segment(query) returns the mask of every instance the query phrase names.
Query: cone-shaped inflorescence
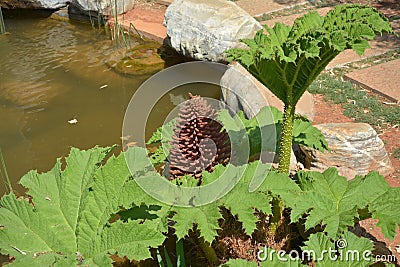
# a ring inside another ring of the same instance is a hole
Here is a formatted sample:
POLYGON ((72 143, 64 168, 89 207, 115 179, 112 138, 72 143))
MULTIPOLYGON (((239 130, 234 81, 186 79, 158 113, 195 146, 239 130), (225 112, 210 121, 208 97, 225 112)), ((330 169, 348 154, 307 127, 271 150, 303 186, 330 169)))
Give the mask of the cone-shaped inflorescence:
POLYGON ((225 130, 221 131, 222 125, 216 121, 216 110, 210 106, 207 101, 199 96, 194 96, 189 93, 190 99, 183 104, 179 111, 177 122, 177 126, 174 132, 171 149, 169 157, 171 179, 179 178, 185 175, 189 175, 198 179, 201 179, 202 170, 212 171, 214 166, 219 163, 225 164, 229 162, 230 152, 231 149, 228 135, 225 130))

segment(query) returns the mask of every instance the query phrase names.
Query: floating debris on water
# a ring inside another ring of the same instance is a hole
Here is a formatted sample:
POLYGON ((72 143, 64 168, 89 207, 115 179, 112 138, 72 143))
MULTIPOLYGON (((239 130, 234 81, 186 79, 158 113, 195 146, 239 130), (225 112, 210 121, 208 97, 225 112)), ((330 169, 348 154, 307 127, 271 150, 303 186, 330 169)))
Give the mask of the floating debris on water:
POLYGON ((79 121, 75 118, 67 121, 69 122, 67 123, 71 124, 75 124, 79 121))

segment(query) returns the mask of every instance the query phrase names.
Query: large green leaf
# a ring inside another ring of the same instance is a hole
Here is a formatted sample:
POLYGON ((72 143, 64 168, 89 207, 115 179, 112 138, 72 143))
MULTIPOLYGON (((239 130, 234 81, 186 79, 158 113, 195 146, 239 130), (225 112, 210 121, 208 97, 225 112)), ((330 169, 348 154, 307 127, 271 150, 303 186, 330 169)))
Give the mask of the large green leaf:
MULTIPOLYGON (((261 109, 253 118, 249 119, 245 118, 243 112, 239 111, 234 119, 227 110, 220 111, 218 118, 230 135, 232 143, 244 142, 244 138, 248 138, 250 147, 250 156, 255 155, 263 151, 278 151, 277 141, 281 133, 283 117, 282 112, 275 108, 266 106, 261 109)), ((302 116, 296 116, 294 121, 293 134, 293 143, 313 148, 322 152, 328 149, 328 145, 321 131, 312 125, 312 123, 302 116)))
POLYGON ((187 235, 188 231, 193 228, 194 223, 200 231, 201 236, 203 236, 205 240, 211 243, 217 235, 217 230, 220 228, 217 221, 223 217, 219 211, 218 205, 215 202, 204 206, 196 207, 189 207, 187 208, 183 207, 174 209, 177 214, 172 218, 177 222, 174 226, 178 239, 180 239, 187 235))
POLYGON ((60 159, 50 172, 41 174, 32 171, 21 179, 21 184, 25 186, 31 199, 18 198, 13 194, 6 195, 0 201, 0 245, 1 253, 12 255, 16 259, 12 264, 17 266, 46 265, 69 266, 78 264, 82 262, 91 266, 111 266, 110 254, 118 253, 122 256, 126 256, 140 260, 150 256, 149 250, 150 246, 156 247, 162 243, 165 237, 155 226, 156 222, 149 222, 141 223, 135 221, 108 223, 113 215, 122 207, 128 207, 140 195, 146 195, 137 185, 133 187, 128 185, 136 182, 130 179, 130 174, 125 162, 124 153, 116 158, 112 156, 105 165, 100 165, 111 149, 97 148, 83 151, 73 148, 69 156, 65 159, 66 165, 64 170, 60 159))
POLYGON ((343 232, 348 225, 353 225, 354 218, 357 214, 357 207, 355 201, 346 198, 348 183, 344 177, 338 176, 337 171, 333 168, 321 173, 314 172, 309 174, 308 178, 312 179, 310 190, 302 193, 293 205, 291 216, 292 221, 296 221, 305 213, 309 213, 306 223, 306 229, 313 227, 320 223, 326 225, 325 231, 327 232, 329 237, 335 238, 343 232))
POLYGON ((396 228, 398 229, 400 225, 400 188, 390 188, 385 192, 370 203, 370 210, 373 214, 373 218, 379 219, 377 226, 381 227, 383 234, 391 239, 393 239, 396 233, 396 228))
POLYGON ((222 267, 256 267, 258 266, 256 262, 250 262, 246 260, 242 259, 230 259, 229 261, 222 265, 222 267))
POLYGON ((375 9, 367 6, 355 4, 337 6, 324 17, 315 12, 310 12, 295 20, 293 27, 288 26, 278 23, 272 28, 265 27, 268 34, 264 34, 261 29, 252 40, 242 40, 250 48, 246 49, 235 48, 226 52, 229 60, 235 60, 239 62, 262 83, 287 105, 294 106, 311 83, 333 58, 346 49, 354 49, 360 56, 368 46, 368 40, 372 39, 377 33, 393 33, 389 21, 375 9))
MULTIPOLYGON (((177 222, 174 226, 178 238, 185 236, 195 223, 200 231, 201 236, 204 236, 205 240, 211 242, 216 235, 219 228, 218 220, 222 218, 219 207, 222 206, 230 210, 233 215, 237 215, 242 224, 245 231, 250 236, 256 227, 257 218, 255 214, 256 209, 268 214, 272 213, 270 205, 271 197, 262 191, 268 179, 264 179, 268 173, 270 166, 257 161, 241 168, 233 169, 228 166, 217 165, 212 173, 203 172, 203 181, 202 186, 208 186, 220 178, 224 172, 229 171, 233 184, 235 175, 240 175, 240 179, 234 187, 230 190, 231 185, 225 185, 227 194, 216 201, 206 205, 198 207, 191 207, 187 208, 175 207, 173 209, 176 213, 172 219, 177 222), (250 185, 253 179, 259 180, 262 182, 260 187, 256 190, 250 193, 250 185)), ((225 191, 220 188, 215 192, 225 191)), ((211 194, 209 197, 213 197, 211 194)))
POLYGON ((230 210, 232 214, 238 216, 239 221, 241 221, 246 234, 251 235, 256 227, 257 218, 254 214, 256 209, 267 214, 272 214, 271 210, 270 201, 273 199, 262 191, 269 178, 266 179, 270 166, 263 164, 258 161, 256 161, 249 164, 242 178, 230 192, 219 201, 222 205, 230 210), (253 179, 260 180, 265 179, 259 188, 251 193, 250 190, 250 185, 253 179))
POLYGON ((255 266, 270 267, 294 267, 307 266, 301 264, 301 259, 294 255, 290 255, 284 251, 276 251, 267 247, 263 247, 257 252, 259 259, 261 262, 259 265, 255 262, 250 262, 243 259, 232 259, 221 266, 229 267, 251 267, 255 266))
MULTIPOLYGON (((235 183, 235 179, 239 179, 231 190, 232 185, 225 185, 227 193, 215 202, 198 207, 191 207, 187 208, 177 207, 173 207, 175 214, 173 218, 175 222, 174 228, 179 239, 184 236, 195 224, 200 231, 201 236, 204 236, 205 240, 211 242, 216 235, 219 228, 218 220, 222 218, 219 207, 223 206, 231 211, 230 212, 237 217, 242 224, 246 234, 251 235, 255 229, 258 218, 255 214, 256 211, 261 211, 267 214, 271 214, 271 205, 272 195, 268 193, 273 189, 274 193, 284 196, 301 191, 292 179, 286 176, 269 170, 272 166, 256 161, 245 166, 234 168, 229 165, 227 166, 217 165, 212 173, 203 172, 203 184, 199 187, 213 185, 226 171, 232 179, 231 183, 235 183), (253 183, 257 183, 255 187, 253 183)), ((182 184, 189 186, 194 186, 194 184, 184 177, 182 184)), ((218 188, 215 193, 225 192, 224 188, 218 188)), ((214 197, 211 195, 201 195, 201 197, 214 197)), ((214 193, 210 190, 209 194, 214 193)))
MULTIPOLYGON (((393 239, 396 227, 400 224, 399 204, 400 198, 399 189, 390 187, 382 176, 376 172, 372 172, 363 177, 359 176, 352 180, 347 181, 345 177, 339 176, 336 169, 330 168, 323 173, 315 172, 301 172, 297 173, 296 178, 299 187, 301 191, 296 192, 292 189, 292 194, 287 194, 282 197, 284 202, 291 208, 291 220, 294 222, 300 219, 304 214, 308 214, 305 225, 307 229, 314 227, 319 224, 325 225, 324 231, 326 232, 328 237, 335 239, 342 235, 346 231, 348 226, 354 225, 354 221, 358 218, 358 210, 369 208, 369 210, 374 218, 379 218, 381 227, 386 237, 393 239)), ((275 185, 271 190, 274 192, 275 185)))
POLYGON ((293 143, 316 149, 322 152, 329 149, 328 144, 322 133, 318 128, 314 127, 310 121, 303 119, 298 118, 294 120, 293 135, 293 143))
POLYGON ((316 266, 327 267, 342 267, 346 266, 351 267, 366 267, 373 263, 372 251, 374 247, 372 241, 362 237, 358 237, 354 234, 350 232, 346 232, 341 239, 337 240, 336 244, 323 233, 317 233, 310 236, 309 240, 305 242, 305 246, 302 247, 305 259, 309 260, 313 260, 317 263, 316 266))

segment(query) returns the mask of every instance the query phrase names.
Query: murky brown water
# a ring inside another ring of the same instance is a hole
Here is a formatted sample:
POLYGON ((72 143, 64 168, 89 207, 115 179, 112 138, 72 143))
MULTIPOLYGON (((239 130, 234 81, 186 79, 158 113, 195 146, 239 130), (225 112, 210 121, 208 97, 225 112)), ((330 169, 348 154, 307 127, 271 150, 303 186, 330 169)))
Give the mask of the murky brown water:
MULTIPOLYGON (((125 109, 135 91, 148 76, 123 76, 108 68, 104 63, 105 58, 113 55, 115 47, 107 37, 84 24, 72 24, 47 18, 18 18, 5 19, 6 29, 12 34, 0 36, 0 144, 8 172, 15 190, 22 191, 16 184, 20 177, 31 169, 36 169, 41 172, 49 170, 55 163, 56 158, 67 155, 71 146, 86 149, 96 145, 107 146, 120 143, 121 131, 125 109), (77 124, 67 123, 76 118, 77 124)), ((158 103, 160 112, 166 114, 174 105, 167 95, 158 103)), ((159 126, 163 119, 159 112, 147 125, 149 132, 159 126)), ((5 187, 0 182, 0 196, 5 192, 5 187)), ((215 87, 207 96, 216 95, 215 87)), ((180 89, 178 93, 183 94, 185 90, 180 89)), ((201 85, 197 90, 202 90, 201 85)))

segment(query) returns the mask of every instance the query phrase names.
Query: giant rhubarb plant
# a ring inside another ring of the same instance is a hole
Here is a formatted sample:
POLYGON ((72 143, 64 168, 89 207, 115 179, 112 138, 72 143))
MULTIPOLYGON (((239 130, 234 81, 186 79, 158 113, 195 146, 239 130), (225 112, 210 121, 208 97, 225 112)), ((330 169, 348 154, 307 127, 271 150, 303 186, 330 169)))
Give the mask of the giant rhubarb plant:
MULTIPOLYGON (((177 239, 182 241, 191 229, 200 232, 200 246, 209 262, 216 265, 219 261, 209 244, 213 244, 222 226, 221 206, 228 211, 240 221, 246 234, 251 237, 257 228, 258 212, 272 213, 270 202, 275 197, 281 197, 285 206, 291 209, 290 219, 293 225, 304 221, 305 231, 322 229, 309 237, 303 248, 316 251, 316 256, 312 260, 317 262, 316 266, 368 266, 371 262, 350 261, 346 262, 331 262, 320 258, 319 252, 335 246, 334 241, 341 237, 349 242, 348 250, 371 250, 372 244, 368 239, 355 237, 347 228, 364 216, 377 219, 385 237, 393 239, 400 222, 400 188, 391 188, 382 176, 375 172, 348 181, 333 169, 329 169, 323 173, 311 172, 298 172, 293 179, 283 173, 267 172, 270 166, 256 161, 242 166, 216 165, 212 173, 202 172, 203 183, 200 187, 209 185, 220 178, 224 172, 238 182, 230 192, 216 201, 206 205, 194 207, 172 207, 158 201, 142 190, 137 181, 148 181, 156 176, 160 181, 164 178, 149 168, 146 149, 134 147, 116 157, 112 156, 107 159, 110 149, 97 147, 86 151, 72 148, 69 156, 63 160, 59 159, 51 171, 40 174, 32 170, 21 179, 21 184, 27 188, 27 197, 17 198, 13 192, 0 198, 0 253, 14 257, 11 266, 112 266, 111 255, 116 254, 122 257, 139 260, 151 257, 150 248, 155 249, 164 243, 168 229, 173 229, 177 239), (266 177, 256 191, 249 192, 250 181, 257 176, 266 177), (128 168, 125 160, 134 160, 133 170, 128 168)), ((276 260, 263 262, 260 266, 300 266, 300 260, 291 260, 289 265, 276 260)), ((179 182, 188 187, 197 187, 197 179, 185 175, 179 182)), ((244 266, 241 261, 231 261, 228 266, 244 266)), ((160 184, 153 184, 156 190, 160 184)), ((372 254, 367 260, 373 260, 372 254)))
POLYGON ((347 49, 353 49, 359 55, 363 54, 365 49, 369 47, 368 41, 374 38, 377 33, 393 33, 389 21, 375 9, 367 6, 355 4, 337 6, 324 17, 315 12, 311 12, 296 20, 293 27, 278 23, 272 28, 265 26, 266 34, 261 30, 255 35, 254 39, 246 39, 241 41, 248 46, 248 49, 235 48, 226 52, 229 60, 235 60, 239 62, 284 103, 284 112, 283 127, 280 139, 280 163, 279 170, 283 173, 289 173, 290 157, 292 142, 292 132, 295 113, 295 106, 308 87, 324 68, 341 52, 347 49))

